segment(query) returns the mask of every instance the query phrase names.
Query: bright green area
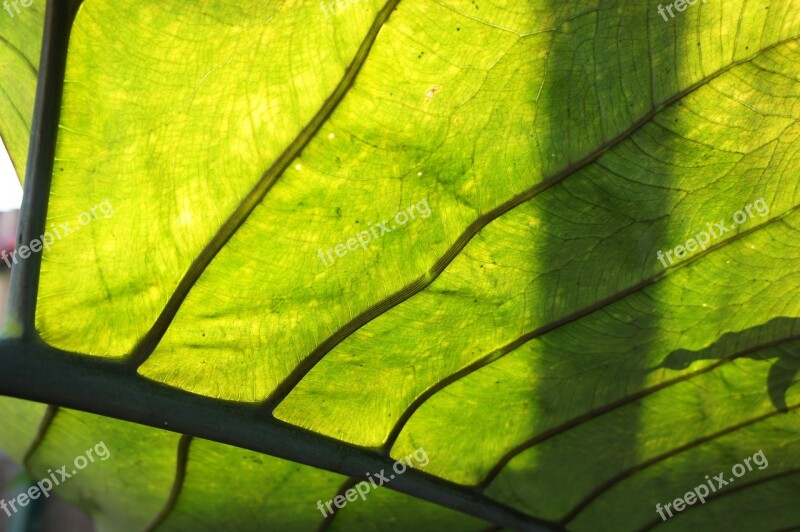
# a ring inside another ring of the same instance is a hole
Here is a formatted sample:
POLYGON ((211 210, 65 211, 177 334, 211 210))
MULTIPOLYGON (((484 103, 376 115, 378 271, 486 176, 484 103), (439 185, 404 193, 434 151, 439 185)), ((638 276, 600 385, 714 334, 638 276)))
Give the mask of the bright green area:
POLYGON ((324 518, 317 508, 317 500, 331 500, 346 477, 253 452, 202 440, 193 440, 190 447, 185 480, 180 500, 159 530, 182 532, 186 530, 220 530, 219 517, 225 515, 225 528, 232 530, 314 530, 324 518))
POLYGON ((180 435, 112 419, 70 410, 59 409, 43 441, 31 459, 31 475, 37 479, 53 479, 60 484, 54 489, 59 495, 84 507, 90 512, 99 532, 143 530, 166 503, 172 488, 176 465, 176 449, 180 435), (65 478, 58 470, 63 467, 69 478, 65 478))
POLYGON ((22 463, 31 441, 35 438, 46 409, 44 405, 7 397, 0 397, 0 406, 2 430, 0 430, 0 449, 18 463, 22 463))
POLYGON ((0 137, 9 154, 20 181, 24 178, 36 87, 46 0, 32 0, 27 8, 19 4, 15 6, 9 4, 8 10, 0 11, 0 137))
MULTIPOLYGON (((563 520, 576 530, 634 530, 655 522, 655 509, 761 450, 770 462, 665 524, 683 531, 725 527, 767 531, 799 525, 798 489, 800 261, 800 164, 800 15, 793 0, 700 2, 668 21, 643 2, 445 1, 403 0, 376 35, 369 30, 383 3, 359 1, 331 16, 314 3, 178 2, 86 0, 77 17, 70 46, 48 225, 68 223, 78 231, 58 239, 43 257, 36 326, 43 340, 57 348, 120 360, 146 335, 201 251, 308 124, 320 124, 314 136, 277 174, 274 186, 204 269, 139 375, 180 390, 231 401, 258 402, 270 395, 316 348, 360 314, 423 278, 427 283, 343 339, 296 383, 274 412, 276 418, 348 444, 388 448, 395 459, 425 448, 425 473, 478 489, 497 501, 539 518, 563 520), (722 222, 733 229, 675 261, 676 248, 722 222), (351 240, 384 220, 391 231, 356 248, 351 240), (349 80, 333 112, 318 114, 343 80, 349 80), (492 211, 525 194, 531 198, 503 214, 492 211), (362 70, 350 81, 347 67, 354 59, 362 70)), ((185 482, 161 529, 313 529, 321 525, 317 502, 334 498, 344 476, 197 439, 190 446, 185 482)), ((163 509, 172 490, 179 435, 70 411, 59 412, 31 464, 38 476, 103 440, 114 455, 72 478, 57 492, 89 509, 102 530, 141 530, 163 509)), ((41 12, 31 7, 17 26, 0 17, 0 84, 0 132, 20 171, 31 121, 18 109, 31 108, 41 12)), ((483 529, 487 524, 386 488, 348 505, 333 520, 332 530, 483 529)), ((19 461, 35 436, 45 407, 3 398, 0 445, 19 461)))

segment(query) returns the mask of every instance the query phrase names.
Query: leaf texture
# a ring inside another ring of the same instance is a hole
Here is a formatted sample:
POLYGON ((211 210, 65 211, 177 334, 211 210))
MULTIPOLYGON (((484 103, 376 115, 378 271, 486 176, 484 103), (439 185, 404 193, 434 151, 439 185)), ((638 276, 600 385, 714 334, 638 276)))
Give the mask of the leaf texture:
MULTIPOLYGON (((43 252, 35 295, 36 316, 0 346, 2 364, 36 337, 52 357, 72 357, 75 372, 103 372, 124 391, 157 384, 164 397, 201 401, 210 416, 185 420, 184 436, 161 421, 156 395, 131 396, 126 411, 106 412, 98 401, 43 391, 33 376, 25 400, 58 399, 59 409, 3 397, 0 405, 7 419, 0 445, 38 474, 102 440, 114 453, 58 491, 90 509, 100 530, 332 529, 398 530, 487 529, 645 530, 650 528, 778 530, 798 526, 800 313, 798 153, 800 149, 800 15, 793 0, 699 1, 670 18, 642 2, 399 0, 314 5, 305 1, 204 3, 84 0, 72 25, 47 211, 23 213, 52 229, 73 227, 43 252), (356 472, 358 459, 406 460, 422 448, 430 460, 409 475, 409 489, 377 489, 324 519, 316 503, 335 499, 376 471, 356 472), (770 461, 664 523, 655 509, 760 451, 770 461), (270 457, 239 419, 254 421, 320 445, 318 452, 291 448, 270 457), (324 458, 322 449, 341 451, 347 459, 324 458)), ((0 134, 24 145, 23 121, 0 121, 0 134)), ((0 23, 0 44, 23 42, 26 32, 0 23)), ((23 102, 32 95, 4 78, 0 89, 23 102)), ((16 77, 25 65, 7 60, 16 77)), ((12 389, 0 375, 0 393, 12 389)))

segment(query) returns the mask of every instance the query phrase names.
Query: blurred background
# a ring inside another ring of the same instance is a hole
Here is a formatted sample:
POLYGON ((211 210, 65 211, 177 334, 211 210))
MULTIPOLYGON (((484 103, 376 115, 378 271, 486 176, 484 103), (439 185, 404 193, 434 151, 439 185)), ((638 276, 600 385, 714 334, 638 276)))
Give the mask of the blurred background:
MULTIPOLYGON (((37 499, 37 506, 31 505, 25 508, 25 513, 20 512, 9 518, 4 512, 0 512, 0 532, 90 532, 94 530, 90 519, 80 510, 70 505, 56 496, 52 496, 48 499, 37 499)), ((14 248, 22 194, 22 190, 5 148, 0 139, 0 252, 4 250, 10 254, 14 248)), ((0 500, 9 500, 28 488, 35 480, 25 473, 22 467, 5 455, 0 447, 0 500)), ((10 276, 10 269, 4 261, 0 260, 0 323, 4 323, 10 276)))

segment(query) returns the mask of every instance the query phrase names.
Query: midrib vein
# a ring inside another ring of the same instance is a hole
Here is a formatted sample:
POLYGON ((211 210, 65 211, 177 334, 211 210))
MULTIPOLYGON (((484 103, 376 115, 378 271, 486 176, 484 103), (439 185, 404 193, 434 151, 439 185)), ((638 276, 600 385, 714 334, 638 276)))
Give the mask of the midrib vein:
POLYGON ((747 58, 729 64, 674 95, 658 105, 654 105, 649 111, 622 133, 602 145, 578 161, 567 166, 560 171, 474 220, 458 238, 452 246, 436 261, 431 269, 398 291, 366 309, 335 332, 312 350, 276 388, 264 403, 264 410, 272 412, 319 362, 328 353, 353 333, 374 319, 423 290, 433 283, 476 234, 494 220, 535 197, 596 161, 607 151, 627 139, 652 120, 659 112, 734 68, 750 62, 756 58, 774 48, 800 39, 800 35, 795 35, 762 48, 747 58))
POLYGON ((191 264, 152 327, 137 345, 125 363, 136 369, 147 360, 163 337, 182 304, 197 281, 216 256, 244 223, 292 162, 310 142, 348 92, 366 60, 380 30, 401 0, 389 0, 379 12, 339 83, 312 119, 262 176, 258 182, 191 264))

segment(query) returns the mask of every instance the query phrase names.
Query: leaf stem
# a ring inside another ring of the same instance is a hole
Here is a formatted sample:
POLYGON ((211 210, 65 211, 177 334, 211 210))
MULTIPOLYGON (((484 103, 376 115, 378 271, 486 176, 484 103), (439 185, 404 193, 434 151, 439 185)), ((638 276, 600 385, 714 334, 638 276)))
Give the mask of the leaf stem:
MULTIPOLYGON (((79 410, 228 444, 353 477, 361 477, 365 473, 391 468, 395 461, 375 450, 344 443, 272 418, 265 418, 258 404, 227 401, 185 392, 131 373, 124 363, 62 351, 46 345, 40 341, 28 342, 15 339, 0 340, 0 394, 79 410)), ((490 499, 473 488, 447 481, 414 468, 393 480, 387 487, 476 517, 507 528, 526 531, 562 530, 557 524, 531 516, 490 499)))

